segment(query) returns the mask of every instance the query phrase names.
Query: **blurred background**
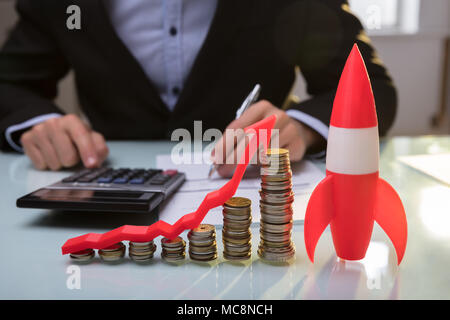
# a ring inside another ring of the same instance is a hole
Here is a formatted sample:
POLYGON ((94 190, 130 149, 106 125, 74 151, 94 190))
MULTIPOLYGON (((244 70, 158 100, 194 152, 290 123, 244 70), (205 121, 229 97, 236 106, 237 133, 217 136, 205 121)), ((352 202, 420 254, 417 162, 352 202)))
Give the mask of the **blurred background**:
MULTIPOLYGON (((388 135, 396 135, 450 134, 450 0, 349 0, 350 8, 362 21, 371 39, 381 58, 387 66, 397 86, 399 98, 399 107, 396 120, 388 135)), ((67 112, 79 113, 79 109, 73 79, 71 72, 61 83, 58 97, 56 103, 67 112)), ((0 0, 0 47, 5 40, 9 31, 17 20, 17 16, 14 8, 15 0, 0 0)), ((299 75, 292 91, 302 100, 308 97, 302 77, 299 75)))

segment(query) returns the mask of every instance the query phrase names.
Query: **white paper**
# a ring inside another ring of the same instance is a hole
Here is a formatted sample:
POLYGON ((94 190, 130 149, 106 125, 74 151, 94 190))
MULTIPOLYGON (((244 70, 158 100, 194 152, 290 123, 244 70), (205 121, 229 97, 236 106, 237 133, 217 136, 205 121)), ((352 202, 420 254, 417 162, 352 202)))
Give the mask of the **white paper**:
POLYGON ((446 153, 447 154, 438 154, 420 155, 402 156, 398 158, 399 161, 436 179, 450 186, 450 154, 446 153))
MULTIPOLYGON (((203 200, 206 194, 223 186, 229 180, 220 178, 216 173, 212 179, 208 179, 209 164, 174 164, 171 159, 171 155, 157 155, 157 167, 161 169, 171 169, 175 168, 180 171, 186 173, 186 181, 171 198, 167 199, 161 209, 159 216, 160 219, 168 223, 173 224, 184 215, 195 211, 203 200)), ((311 161, 304 160, 299 163, 292 164, 293 177, 292 175, 293 190, 295 194, 294 209, 294 218, 295 223, 303 223, 307 202, 313 189, 324 177, 324 173, 315 166, 311 161)), ((234 196, 246 197, 252 200, 252 219, 253 223, 259 223, 260 218, 259 207, 259 202, 260 198, 259 191, 261 182, 259 169, 255 166, 249 166, 234 196)), ((222 207, 218 207, 211 210, 206 216, 202 223, 212 224, 218 226, 223 225, 222 207)))

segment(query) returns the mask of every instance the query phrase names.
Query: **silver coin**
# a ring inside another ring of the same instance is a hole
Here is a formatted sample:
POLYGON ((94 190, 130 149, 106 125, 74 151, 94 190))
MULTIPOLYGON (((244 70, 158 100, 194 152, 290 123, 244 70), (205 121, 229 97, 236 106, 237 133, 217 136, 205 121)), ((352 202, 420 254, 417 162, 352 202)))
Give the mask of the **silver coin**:
POLYGON ((227 260, 234 261, 247 260, 251 258, 251 253, 249 253, 242 255, 238 255, 236 256, 228 254, 224 252, 223 255, 223 257, 227 260))
POLYGON ((92 249, 86 249, 81 251, 72 253, 70 254, 70 258, 76 261, 81 262, 87 262, 93 259, 95 255, 95 251, 92 249))

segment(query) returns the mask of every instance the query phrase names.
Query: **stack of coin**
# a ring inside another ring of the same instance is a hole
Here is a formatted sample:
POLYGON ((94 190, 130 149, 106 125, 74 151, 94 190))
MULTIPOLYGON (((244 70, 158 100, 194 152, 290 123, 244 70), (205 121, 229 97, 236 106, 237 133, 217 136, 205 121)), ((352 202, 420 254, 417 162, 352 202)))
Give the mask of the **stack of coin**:
POLYGON ((124 256, 126 250, 125 245, 121 242, 115 244, 105 248, 99 250, 98 252, 101 259, 108 262, 113 262, 121 260, 124 256))
POLYGON ((294 195, 292 191, 292 172, 290 167, 289 152, 285 149, 269 149, 265 158, 263 157, 263 164, 261 170, 262 178, 260 194, 260 210, 261 214, 260 225, 260 237, 261 239, 258 250, 258 254, 263 260, 282 262, 287 261, 295 255, 295 247, 291 240, 291 233, 293 221, 293 213, 292 204, 294 200, 294 195))
POLYGON ((186 245, 184 240, 180 237, 176 237, 175 239, 171 240, 170 240, 166 238, 161 239, 162 251, 161 255, 164 260, 168 262, 176 262, 185 259, 185 254, 186 256, 185 249, 186 245))
POLYGON ((197 228, 193 229, 188 233, 189 245, 189 254, 191 259, 197 261, 209 261, 213 260, 217 258, 217 248, 215 227, 213 225, 205 224, 200 224, 197 228))
POLYGON ((250 228, 252 219, 251 216, 251 200, 243 197, 234 197, 225 202, 223 209, 223 228, 222 237, 224 248, 223 255, 226 260, 245 260, 251 258, 251 233, 250 228))
POLYGON ((81 251, 75 252, 70 254, 71 259, 78 262, 87 262, 93 259, 95 255, 95 251, 92 249, 86 249, 81 251))
POLYGON ((129 255, 131 259, 137 262, 143 262, 148 261, 153 258, 154 253, 156 250, 156 245, 155 245, 153 240, 152 240, 148 242, 129 242, 129 255))

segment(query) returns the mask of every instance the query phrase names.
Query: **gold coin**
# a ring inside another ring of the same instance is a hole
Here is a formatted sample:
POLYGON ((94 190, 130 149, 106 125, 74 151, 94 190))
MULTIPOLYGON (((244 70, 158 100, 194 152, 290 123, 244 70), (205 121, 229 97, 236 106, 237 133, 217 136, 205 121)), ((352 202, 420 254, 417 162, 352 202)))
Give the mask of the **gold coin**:
POLYGON ((117 261, 121 259, 124 256, 125 252, 125 246, 121 243, 114 245, 98 251, 100 258, 105 261, 117 261))
POLYGON ((93 259, 95 255, 95 251, 92 249, 86 249, 81 251, 75 252, 70 254, 70 256, 73 260, 81 262, 85 262, 89 261, 93 259))
POLYGON ((287 149, 283 148, 270 148, 267 150, 267 154, 270 155, 285 155, 289 154, 289 151, 287 149))
POLYGON ((192 229, 193 234, 209 234, 215 232, 215 228, 213 225, 207 224, 201 224, 196 228, 192 229))
POLYGON ((259 257, 263 260, 274 262, 286 262, 288 261, 295 256, 295 251, 291 252, 287 254, 279 255, 275 254, 267 253, 260 249, 259 248, 257 252, 259 257))
POLYGON ((224 212, 223 215, 224 218, 228 220, 231 220, 237 222, 241 222, 241 221, 245 223, 247 220, 248 222, 248 216, 242 216, 238 215, 230 214, 224 212))
POLYGON ((251 258, 251 252, 243 255, 239 255, 235 256, 228 254, 224 252, 223 255, 223 256, 226 260, 235 261, 243 260, 247 260, 251 258))
POLYGON ((237 245, 228 243, 224 243, 224 251, 226 252, 230 252, 241 253, 251 251, 251 242, 247 243, 249 244, 241 245, 237 245))
POLYGON ((251 217, 251 207, 237 208, 230 207, 224 206, 222 212, 225 213, 232 214, 249 217, 250 215, 251 217))
POLYGON ((212 245, 216 242, 215 237, 214 239, 210 239, 203 241, 198 241, 190 240, 189 243, 190 246, 201 247, 207 247, 212 245))
POLYGON ((267 150, 267 155, 285 155, 289 154, 289 151, 287 149, 281 148, 271 148, 267 150))
POLYGON ((230 237, 223 236, 222 239, 224 243, 230 243, 240 245, 245 245, 249 243, 250 239, 251 238, 240 239, 228 238, 230 237))
POLYGON ((105 248, 100 249, 99 251, 102 251, 104 253, 112 251, 120 250, 125 247, 123 243, 121 242, 114 244, 105 248))
POLYGON ((227 228, 225 225, 221 233, 224 233, 230 236, 235 236, 240 237, 244 236, 245 237, 251 236, 251 232, 249 228, 248 228, 244 230, 231 230, 227 228))
POLYGON ((170 256, 166 255, 162 255, 162 258, 167 262, 171 262, 169 263, 176 262, 177 262, 185 259, 185 255, 184 253, 181 255, 170 256))
POLYGON ((290 240, 291 236, 291 230, 287 231, 288 232, 278 233, 266 232, 265 230, 261 228, 260 233, 260 238, 263 240, 277 242, 284 242, 290 240))
POLYGON ((229 226, 234 225, 237 227, 247 227, 251 226, 252 218, 250 217, 244 220, 245 219, 233 220, 234 216, 231 216, 231 219, 227 218, 229 215, 225 216, 224 216, 223 220, 224 224, 225 225, 229 226))
POLYGON ((233 197, 226 201, 224 205, 227 206, 233 207, 237 207, 239 208, 251 206, 251 200, 247 198, 241 197, 233 197))
POLYGON ((260 246, 267 247, 275 247, 277 248, 282 247, 286 247, 290 245, 291 244, 291 240, 290 239, 285 241, 280 242, 278 241, 269 241, 262 239, 260 241, 260 246))
POLYGON ((154 245, 153 239, 152 241, 146 242, 134 242, 130 241, 129 244, 130 246, 135 247, 146 247, 154 245))
POLYGON ((185 245, 185 241, 179 236, 174 239, 171 240, 167 238, 163 238, 161 241, 162 245, 165 247, 174 247, 183 246, 185 245))
POLYGON ((191 253, 190 251, 190 256, 191 260, 198 261, 211 261, 217 259, 217 253, 201 254, 191 253))

